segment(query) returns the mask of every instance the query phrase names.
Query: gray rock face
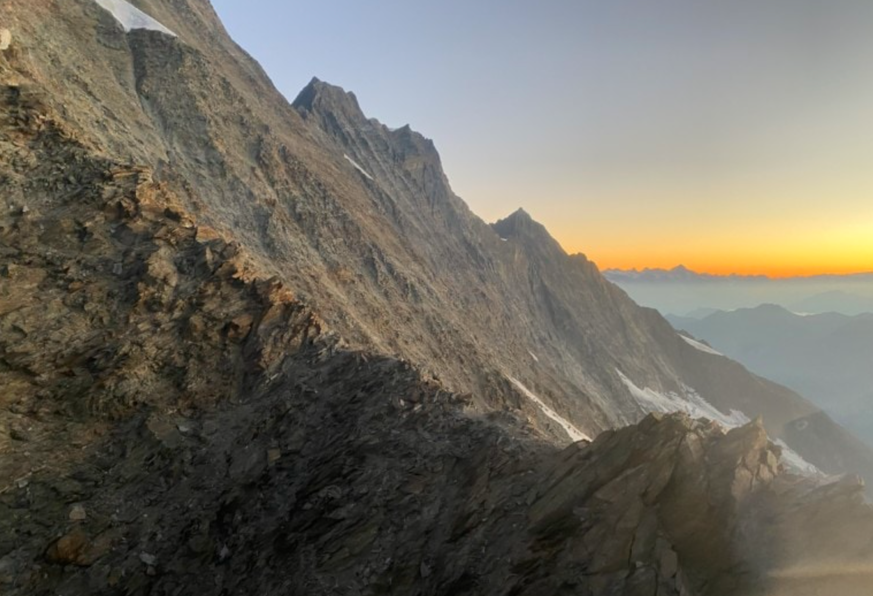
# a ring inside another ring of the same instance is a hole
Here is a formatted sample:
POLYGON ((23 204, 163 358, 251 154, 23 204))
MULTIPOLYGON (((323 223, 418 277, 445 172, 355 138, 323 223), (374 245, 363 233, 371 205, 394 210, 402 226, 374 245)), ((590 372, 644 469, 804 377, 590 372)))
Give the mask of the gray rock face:
POLYGON ((824 486, 785 474, 763 428, 756 423, 728 432, 684 416, 647 416, 617 371, 664 393, 692 386, 719 408, 766 412, 774 429, 815 411, 797 396, 688 345, 655 313, 638 308, 582 256, 569 256, 522 211, 491 227, 473 216, 449 188, 432 143, 407 128, 392 131, 362 115, 353 96, 315 80, 291 107, 225 33, 205 1, 136 3, 178 34, 178 39, 145 30, 125 33, 89 2, 11 5, 23 48, 0 57, 0 377, 0 586, 3 594, 581 594, 744 595, 790 589, 811 573, 826 590, 833 558, 855 571, 867 569, 871 516, 855 479, 824 486), (597 439, 571 445, 555 416, 597 439))

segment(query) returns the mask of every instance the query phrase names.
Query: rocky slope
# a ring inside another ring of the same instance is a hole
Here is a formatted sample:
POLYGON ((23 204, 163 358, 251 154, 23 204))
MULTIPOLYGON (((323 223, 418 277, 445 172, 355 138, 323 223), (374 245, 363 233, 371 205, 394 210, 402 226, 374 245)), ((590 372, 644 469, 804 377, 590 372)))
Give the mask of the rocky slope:
POLYGON ((123 28, 91 1, 61 3, 39 0, 4 4, 0 17, 13 31, 14 43, 0 55, 0 331, 0 586, 10 594, 100 593, 515 594, 744 594, 790 587, 798 568, 824 570, 832 558, 864 570, 870 511, 861 501, 861 483, 849 480, 825 487, 784 473, 762 427, 754 423, 728 433, 682 416, 642 419, 665 402, 765 414, 771 432, 832 473, 840 471, 847 443, 790 436, 790 422, 817 411, 794 394, 685 342, 656 312, 640 309, 581 256, 569 256, 523 211, 488 227, 451 193, 432 143, 407 128, 392 131, 362 115, 352 95, 314 80, 290 106, 251 60, 227 38, 209 5, 201 0, 136 3, 177 35, 123 28), (565 448, 569 436, 599 436, 565 448))

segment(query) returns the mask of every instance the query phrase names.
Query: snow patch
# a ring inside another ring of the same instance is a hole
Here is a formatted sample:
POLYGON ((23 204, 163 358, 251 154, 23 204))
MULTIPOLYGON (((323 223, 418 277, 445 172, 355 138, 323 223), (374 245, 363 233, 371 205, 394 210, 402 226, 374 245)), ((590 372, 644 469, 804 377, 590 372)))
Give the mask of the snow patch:
MULTIPOLYGON (((639 405, 646 411, 668 414, 682 411, 693 418, 704 418, 715 421, 728 429, 739 427, 747 424, 751 421, 742 411, 732 410, 726 415, 720 411, 689 387, 683 387, 684 396, 673 392, 665 394, 646 388, 639 388, 625 375, 620 370, 616 369, 621 379, 639 405)), ((782 440, 772 441, 782 448, 782 462, 789 470, 808 477, 822 479, 828 476, 815 466, 805 460, 782 440)))
POLYGON ((636 402, 646 411, 668 414, 678 412, 683 412, 694 418, 706 418, 717 422, 727 428, 735 428, 749 423, 750 419, 742 412, 732 409, 729 414, 725 414, 708 402, 694 390, 689 387, 683 387, 683 395, 673 392, 661 393, 649 388, 641 388, 637 386, 617 368, 616 371, 636 402))
POLYGON ((783 450, 781 460, 789 470, 805 476, 822 478, 823 479, 829 477, 814 465, 808 462, 792 449, 781 439, 772 441, 783 450))
POLYGON ((569 422, 558 414, 543 402, 539 397, 534 394, 518 380, 510 376, 506 377, 529 399, 536 404, 547 417, 559 424, 574 442, 585 440, 590 442, 591 438, 586 434, 582 432, 569 422))
POLYGON ((698 350, 706 353, 718 356, 723 356, 725 355, 704 344, 684 335, 680 334, 680 337, 687 343, 698 350))
POLYGON ((539 363, 540 361, 538 357, 532 351, 528 350, 529 355, 532 357, 535 362, 539 363))
POLYGON ((374 182, 374 178, 366 171, 355 161, 351 157, 344 153, 344 158, 355 168, 363 175, 370 180, 374 182))
POLYGON ((124 0, 93 0, 99 5, 111 13, 127 32, 136 29, 143 29, 157 31, 171 36, 176 37, 176 34, 156 20, 124 0))

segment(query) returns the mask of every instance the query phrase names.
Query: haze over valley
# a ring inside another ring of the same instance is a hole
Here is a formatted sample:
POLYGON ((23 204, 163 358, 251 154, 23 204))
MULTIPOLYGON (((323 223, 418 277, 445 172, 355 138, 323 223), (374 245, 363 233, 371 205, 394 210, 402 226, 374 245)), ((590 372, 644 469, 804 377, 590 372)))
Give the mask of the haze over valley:
POLYGON ((681 265, 671 269, 605 270, 604 276, 627 292, 639 304, 657 309, 665 314, 700 318, 717 310, 730 310, 755 307, 764 304, 775 304, 798 314, 820 314, 833 312, 851 316, 873 312, 873 273, 862 273, 843 275, 823 275, 781 278, 773 278, 761 275, 754 276, 738 275, 714 275, 695 272, 681 265))
POLYGON ((869 444, 873 445, 873 339, 873 313, 850 316, 834 313, 811 315, 798 315, 776 305, 763 305, 755 308, 716 312, 700 318, 667 316, 674 327, 706 342, 716 350, 742 363, 755 373, 783 384, 809 398, 869 444))

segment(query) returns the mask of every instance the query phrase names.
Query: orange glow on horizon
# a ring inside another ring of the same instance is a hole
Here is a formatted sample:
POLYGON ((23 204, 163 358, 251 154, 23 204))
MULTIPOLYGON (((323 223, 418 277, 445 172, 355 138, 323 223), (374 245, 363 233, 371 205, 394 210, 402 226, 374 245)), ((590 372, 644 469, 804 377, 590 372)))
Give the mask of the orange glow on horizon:
MULTIPOLYGON (((768 266, 752 264, 744 264, 734 261, 727 263, 716 264, 711 262, 697 262, 691 259, 682 259, 678 258, 668 261, 646 261, 642 258, 630 261, 598 259, 594 254, 587 254, 588 258, 595 262, 600 270, 613 269, 629 270, 633 269, 642 270, 647 268, 669 270, 681 265, 696 273, 716 275, 765 276, 773 279, 827 275, 847 275, 873 272, 873 265, 867 267, 853 266, 838 267, 832 266, 798 265, 786 265, 768 266)), ((581 252, 585 251, 571 251, 570 253, 581 252)))
POLYGON ((765 275, 772 278, 801 277, 821 275, 843 275, 873 272, 873 213, 868 209, 857 209, 855 213, 830 215, 826 211, 816 219, 811 217, 796 221, 784 216, 776 221, 750 218, 736 222, 724 221, 714 217, 707 223, 677 225, 670 221, 660 221, 655 217, 610 228, 592 226, 581 233, 573 231, 570 224, 559 222, 556 237, 569 253, 582 252, 602 269, 671 269, 681 264, 694 272, 721 275, 765 275))
POLYGON ((797 250, 791 255, 791 247, 779 247, 765 246, 721 251, 713 246, 688 248, 680 246, 660 245, 647 250, 643 247, 602 247, 599 251, 597 246, 580 247, 572 243, 562 243, 569 254, 583 253, 601 269, 662 269, 669 270, 681 265, 695 272, 717 275, 763 275, 774 278, 804 277, 822 275, 845 275, 873 272, 873 246, 863 249, 857 245, 848 254, 817 247, 797 250))
MULTIPOLYGON (((668 190, 657 188, 657 180, 618 178, 617 187, 604 186, 576 189, 572 184, 581 174, 570 172, 566 188, 559 197, 527 207, 521 198, 516 199, 570 254, 583 253, 602 269, 670 269, 682 265, 695 272, 719 275, 765 275, 772 278, 842 275, 873 272, 873 174, 845 172, 839 183, 825 184, 824 179, 801 184, 798 179, 764 178, 708 186, 672 181, 668 190)), ((491 197, 491 220, 501 219, 507 200, 503 194, 481 188, 482 194, 491 197)))

